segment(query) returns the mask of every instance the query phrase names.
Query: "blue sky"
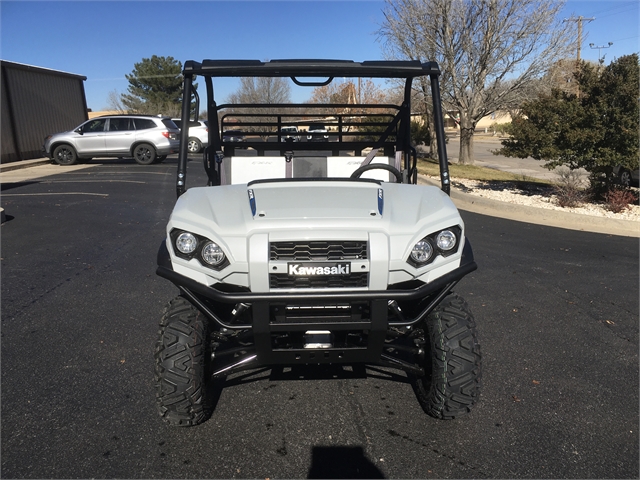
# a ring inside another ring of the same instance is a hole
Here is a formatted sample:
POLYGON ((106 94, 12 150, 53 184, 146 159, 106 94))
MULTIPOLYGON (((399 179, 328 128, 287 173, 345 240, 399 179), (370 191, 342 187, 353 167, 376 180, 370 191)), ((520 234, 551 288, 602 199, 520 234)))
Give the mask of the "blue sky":
MULTIPOLYGON (((84 75, 88 107, 95 111, 107 108, 109 91, 126 92, 128 83, 124 76, 132 71, 135 63, 153 55, 173 57, 178 60, 227 59, 329 58, 357 60, 382 59, 382 46, 375 34, 383 20, 384 1, 365 0, 345 1, 334 0, 246 1, 239 0, 177 1, 58 1, 0 0, 0 59, 84 75)), ((616 57, 640 51, 638 28, 640 17, 638 0, 576 1, 567 1, 564 16, 579 15, 597 20, 584 23, 583 59, 598 60, 598 55, 604 55, 606 64, 616 57), (588 45, 606 46, 613 41, 612 47, 599 50, 588 45)), ((216 84, 216 96, 222 100, 238 87, 233 79, 216 84)), ((306 93, 294 95, 294 100, 304 100, 309 97, 306 93)))

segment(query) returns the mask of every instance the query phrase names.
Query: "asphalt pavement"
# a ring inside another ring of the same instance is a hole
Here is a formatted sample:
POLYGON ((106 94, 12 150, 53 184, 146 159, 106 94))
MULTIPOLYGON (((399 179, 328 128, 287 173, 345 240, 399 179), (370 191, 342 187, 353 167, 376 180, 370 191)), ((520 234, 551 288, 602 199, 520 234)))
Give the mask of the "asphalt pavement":
MULTIPOLYGON (((453 421, 438 421, 423 414, 404 375, 372 366, 365 371, 315 368, 289 373, 267 368, 233 375, 220 385, 213 418, 197 428, 183 429, 164 425, 154 407, 153 351, 162 308, 178 291, 155 274, 156 254, 175 200, 175 159, 147 167, 119 161, 96 162, 72 168, 43 165, 10 181, 2 173, 2 200, 8 219, 2 226, 1 478, 639 478, 638 242, 635 238, 573 230, 461 211, 479 268, 456 286, 476 317, 483 354, 483 388, 479 403, 470 415, 453 421)), ((190 166, 188 186, 204 184, 200 161, 190 166)))

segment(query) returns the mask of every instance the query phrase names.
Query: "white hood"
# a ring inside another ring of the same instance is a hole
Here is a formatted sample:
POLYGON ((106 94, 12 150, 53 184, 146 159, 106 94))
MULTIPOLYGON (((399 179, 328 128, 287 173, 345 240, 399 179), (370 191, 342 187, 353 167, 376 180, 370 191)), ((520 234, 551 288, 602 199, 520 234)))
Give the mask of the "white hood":
POLYGON ((444 227, 459 223, 459 215, 449 197, 437 188, 429 186, 355 181, 286 181, 211 187, 198 187, 190 189, 180 197, 173 212, 170 223, 179 228, 195 230, 204 235, 212 231, 219 235, 247 235, 254 231, 290 229, 301 230, 307 228, 356 229, 386 231, 390 234, 416 232, 422 224, 437 225, 443 222, 444 227))

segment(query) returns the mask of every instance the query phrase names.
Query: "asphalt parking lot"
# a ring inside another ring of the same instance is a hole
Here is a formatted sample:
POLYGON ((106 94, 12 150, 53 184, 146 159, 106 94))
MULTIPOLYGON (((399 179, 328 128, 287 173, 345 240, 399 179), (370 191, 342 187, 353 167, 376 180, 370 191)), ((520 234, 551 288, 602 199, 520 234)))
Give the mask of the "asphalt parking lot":
MULTIPOLYGON (((484 362, 482 397, 470 416, 446 423, 424 416, 404 376, 375 366, 364 371, 314 368, 288 375, 267 368, 232 376, 223 384, 213 417, 199 428, 177 429, 164 425, 154 410, 153 351, 159 316, 165 303, 177 293, 174 287, 154 274, 156 253, 175 199, 175 160, 170 158, 165 164, 142 167, 129 162, 104 161, 67 169, 49 165, 8 182, 2 173, 2 203, 8 219, 2 226, 2 393, 1 478, 639 478, 638 239, 558 228, 462 211, 479 267, 456 288, 467 300, 478 322, 484 362)), ((200 164, 192 161, 188 185, 204 184, 200 164)))

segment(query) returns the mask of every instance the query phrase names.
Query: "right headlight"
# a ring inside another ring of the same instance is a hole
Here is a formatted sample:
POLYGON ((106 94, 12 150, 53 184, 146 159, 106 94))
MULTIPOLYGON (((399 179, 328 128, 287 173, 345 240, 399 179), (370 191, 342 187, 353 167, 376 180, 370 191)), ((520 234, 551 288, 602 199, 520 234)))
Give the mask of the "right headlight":
POLYGON ((230 263, 221 247, 216 243, 205 237, 182 230, 174 229, 170 234, 172 245, 176 256, 188 260, 195 258, 204 266, 216 270, 221 270, 230 263))
POLYGON ((424 266, 432 262, 438 256, 447 257, 457 252, 461 241, 461 228, 457 226, 453 226, 436 232, 425 237, 418 241, 413 247, 406 262, 417 268, 424 266))

